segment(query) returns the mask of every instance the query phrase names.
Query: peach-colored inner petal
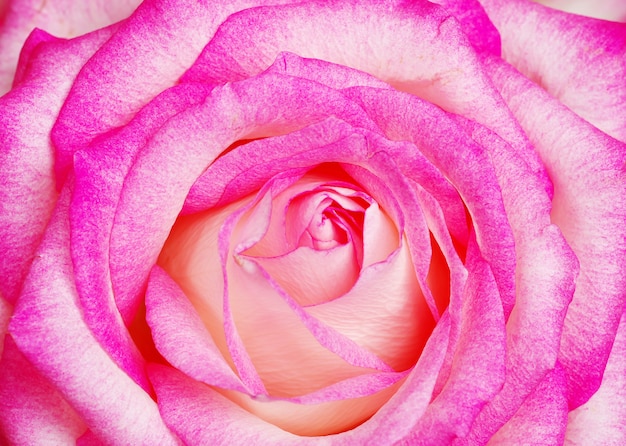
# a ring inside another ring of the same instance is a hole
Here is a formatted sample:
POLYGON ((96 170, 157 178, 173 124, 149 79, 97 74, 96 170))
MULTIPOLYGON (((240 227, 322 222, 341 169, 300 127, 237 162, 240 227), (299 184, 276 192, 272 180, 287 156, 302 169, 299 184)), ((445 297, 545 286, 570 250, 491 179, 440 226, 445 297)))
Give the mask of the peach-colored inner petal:
POLYGON ((218 233, 225 220, 235 211, 243 207, 251 201, 253 197, 248 197, 221 208, 211 209, 202 213, 179 217, 172 229, 157 262, 178 284, 201 317, 220 351, 228 362, 233 370, 235 370, 227 345, 224 330, 223 305, 222 298, 224 287, 222 276, 222 269, 217 244, 218 233))
MULTIPOLYGON (((290 398, 310 394, 342 381, 384 370, 356 365, 323 342, 334 336, 350 348, 361 349, 379 358, 388 370, 405 371, 414 365, 435 324, 415 275, 409 245, 397 225, 377 203, 357 186, 345 181, 334 181, 318 170, 305 174, 285 175, 259 193, 224 207, 178 218, 157 262, 178 284, 195 308, 230 367, 236 372, 224 328, 224 277, 228 280, 227 298, 237 332, 256 371, 269 395, 276 398, 290 398), (219 239, 229 218, 236 218, 234 228, 230 229, 225 268, 221 261, 219 239), (313 328, 317 323, 326 328, 321 331, 313 328)), ((332 402, 305 405, 284 401, 263 402, 236 392, 219 390, 246 409, 286 430, 302 435, 321 435, 350 429, 366 420, 394 393, 399 383, 371 395, 332 402)), ((437 257, 431 266, 429 281, 449 277, 445 261, 437 257)))
POLYGON ((365 397, 342 400, 310 405, 293 403, 286 401, 272 401, 268 402, 258 401, 239 392, 233 391, 216 390, 255 415, 289 432, 305 436, 320 436, 343 432, 358 426, 368 419, 383 405, 392 397, 405 380, 404 379, 379 392, 365 397))

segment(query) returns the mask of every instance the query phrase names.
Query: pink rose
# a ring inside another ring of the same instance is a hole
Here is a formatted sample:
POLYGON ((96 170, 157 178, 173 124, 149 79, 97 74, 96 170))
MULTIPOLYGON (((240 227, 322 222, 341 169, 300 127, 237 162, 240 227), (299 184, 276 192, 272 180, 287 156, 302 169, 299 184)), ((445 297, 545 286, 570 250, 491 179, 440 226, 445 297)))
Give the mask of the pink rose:
MULTIPOLYGON (((99 4, 81 10, 63 1, 16 2, 0 3, 4 82, 12 89, 0 99, 0 204, 0 338, 4 338, 0 371, 0 436, 9 444, 192 444, 459 444, 620 444, 626 441, 626 277, 626 24, 570 14, 523 0, 304 2, 200 2, 153 0, 99 4), (13 77, 14 51, 30 27, 40 26, 26 39, 13 77)), ((608 3, 604 17, 619 19, 622 12, 608 3)))

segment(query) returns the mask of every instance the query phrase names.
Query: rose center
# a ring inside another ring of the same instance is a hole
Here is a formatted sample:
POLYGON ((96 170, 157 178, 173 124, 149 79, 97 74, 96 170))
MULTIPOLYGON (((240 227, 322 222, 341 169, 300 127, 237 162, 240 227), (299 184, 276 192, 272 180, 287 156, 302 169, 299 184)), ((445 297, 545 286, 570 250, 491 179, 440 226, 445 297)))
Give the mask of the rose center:
POLYGON ((305 231, 302 235, 299 241, 299 246, 308 246, 318 250, 326 250, 331 249, 337 246, 346 244, 348 240, 347 231, 343 218, 339 214, 338 210, 330 206, 320 213, 316 213, 305 231))

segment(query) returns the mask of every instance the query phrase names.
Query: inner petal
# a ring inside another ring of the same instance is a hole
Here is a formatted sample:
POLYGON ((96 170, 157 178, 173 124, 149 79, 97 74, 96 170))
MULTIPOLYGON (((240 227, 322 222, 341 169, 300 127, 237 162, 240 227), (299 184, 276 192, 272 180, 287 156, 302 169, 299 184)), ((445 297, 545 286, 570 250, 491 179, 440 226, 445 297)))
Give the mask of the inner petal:
POLYGON ((317 250, 328 250, 348 242, 347 229, 339 217, 336 210, 334 210, 330 207, 333 203, 331 199, 325 199, 316 211, 312 219, 306 229, 302 234, 299 240, 299 246, 306 246, 311 247, 317 250))

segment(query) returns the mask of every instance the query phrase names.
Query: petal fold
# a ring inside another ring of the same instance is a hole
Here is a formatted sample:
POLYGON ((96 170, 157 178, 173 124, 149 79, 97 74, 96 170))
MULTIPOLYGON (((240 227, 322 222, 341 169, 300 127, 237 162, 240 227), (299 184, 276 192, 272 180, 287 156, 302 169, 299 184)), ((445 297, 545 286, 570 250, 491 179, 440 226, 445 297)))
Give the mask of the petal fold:
POLYGON ((101 347, 84 321, 73 280, 72 265, 69 252, 69 234, 68 209, 70 201, 70 191, 66 187, 61 195, 43 241, 37 253, 8 329, 18 347, 39 372, 55 386, 94 433, 106 443, 111 445, 150 444, 177 445, 178 441, 162 422, 155 403, 111 358, 101 347))

